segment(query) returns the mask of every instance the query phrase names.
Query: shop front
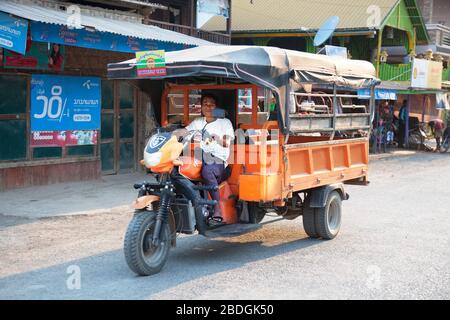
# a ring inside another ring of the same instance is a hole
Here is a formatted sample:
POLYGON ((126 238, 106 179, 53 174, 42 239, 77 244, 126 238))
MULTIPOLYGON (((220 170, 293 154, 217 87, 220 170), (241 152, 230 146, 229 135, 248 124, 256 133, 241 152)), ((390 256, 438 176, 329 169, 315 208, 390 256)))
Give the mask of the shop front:
MULTIPOLYGON (((396 127, 394 113, 394 105, 397 100, 397 92, 390 84, 383 83, 375 89, 375 101, 376 109, 372 125, 373 131, 372 129, 370 140, 370 152, 375 153, 386 152, 395 145, 395 141, 396 127)), ((362 100, 366 100, 370 98, 370 92, 367 90, 358 90, 358 98, 362 100)))
POLYGON ((67 13, 54 9, 1 1, 0 6, 0 137, 0 191, 22 187, 99 178, 103 174, 112 174, 135 171, 138 157, 149 123, 147 116, 152 103, 151 98, 139 85, 138 81, 107 80, 106 75, 106 65, 111 62, 135 58, 135 52, 159 49, 169 51, 210 43, 202 40, 146 25, 99 17, 99 12, 95 16, 82 16, 82 20, 91 27, 71 28, 68 24, 67 13))

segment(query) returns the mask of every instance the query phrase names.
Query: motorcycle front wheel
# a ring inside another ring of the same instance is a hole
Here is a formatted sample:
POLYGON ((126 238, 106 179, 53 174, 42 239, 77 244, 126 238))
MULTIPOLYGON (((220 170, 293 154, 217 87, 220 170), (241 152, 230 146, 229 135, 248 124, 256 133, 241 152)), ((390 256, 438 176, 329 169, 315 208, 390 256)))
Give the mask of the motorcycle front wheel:
POLYGON ((143 276, 147 276, 155 274, 161 271, 167 260, 171 244, 170 237, 170 230, 168 224, 164 225, 161 230, 161 240, 157 246, 153 245, 152 242, 157 213, 154 211, 138 210, 135 214, 128 226, 124 241, 124 252, 126 261, 130 269, 137 274, 143 276))

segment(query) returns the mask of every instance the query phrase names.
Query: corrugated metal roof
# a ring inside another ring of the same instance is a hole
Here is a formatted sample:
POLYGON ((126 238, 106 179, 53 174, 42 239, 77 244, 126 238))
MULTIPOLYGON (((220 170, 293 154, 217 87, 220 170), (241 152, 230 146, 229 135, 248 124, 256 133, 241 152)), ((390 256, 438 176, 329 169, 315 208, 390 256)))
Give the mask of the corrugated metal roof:
MULTIPOLYGON (((110 19, 104 17, 92 16, 81 14, 81 25, 95 28, 97 31, 106 32, 143 39, 163 41, 197 46, 204 45, 214 45, 214 43, 154 26, 110 19)), ((70 15, 65 11, 41 7, 35 4, 29 3, 16 2, 7 0, 0 0, 0 11, 12 14, 30 20, 46 23, 61 25, 68 25, 70 15)))
MULTIPOLYGON (((302 30, 302 28, 317 29, 331 16, 339 16, 340 21, 337 29, 369 28, 373 23, 375 16, 379 12, 379 18, 377 22, 377 27, 380 26, 384 19, 399 0, 283 0, 253 0, 253 4, 248 0, 232 0, 232 28, 233 32, 248 31, 302 30)), ((215 31, 224 30, 225 23, 223 17, 214 17, 201 28, 205 30, 215 31)))
POLYGON ((124 2, 141 5, 142 6, 147 6, 151 7, 156 8, 167 10, 168 7, 158 3, 155 3, 144 0, 119 0, 120 2, 124 2))

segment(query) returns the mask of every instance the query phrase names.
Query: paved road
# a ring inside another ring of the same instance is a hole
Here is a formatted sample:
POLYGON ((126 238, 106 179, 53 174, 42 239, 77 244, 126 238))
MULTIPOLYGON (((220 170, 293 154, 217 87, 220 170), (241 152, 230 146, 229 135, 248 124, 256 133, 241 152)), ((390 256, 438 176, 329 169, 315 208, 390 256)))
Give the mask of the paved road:
POLYGON ((177 247, 172 251, 167 265, 160 274, 150 277, 137 277, 127 268, 122 251, 123 236, 132 212, 112 211, 108 213, 39 219, 34 219, 0 216, 0 299, 417 299, 450 299, 450 157, 450 153, 445 155, 435 154, 423 154, 375 161, 371 163, 370 187, 349 186, 350 200, 344 203, 343 225, 337 238, 331 241, 311 240, 304 233, 300 219, 271 224, 254 233, 231 239, 210 240, 197 235, 179 238, 177 247))

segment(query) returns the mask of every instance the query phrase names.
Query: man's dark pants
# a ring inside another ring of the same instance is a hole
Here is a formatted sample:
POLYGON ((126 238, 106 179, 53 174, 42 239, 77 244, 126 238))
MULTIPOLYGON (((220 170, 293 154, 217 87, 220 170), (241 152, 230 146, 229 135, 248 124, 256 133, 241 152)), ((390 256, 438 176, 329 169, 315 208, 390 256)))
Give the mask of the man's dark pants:
MULTIPOLYGON (((203 179, 203 183, 208 186, 217 186, 226 179, 227 173, 224 161, 218 158, 213 156, 212 154, 203 152, 199 147, 194 150, 195 154, 195 157, 202 160, 202 169, 201 174, 203 179)), ((209 191, 211 198, 219 203, 220 199, 220 193, 217 189, 217 191, 209 191)), ((220 206, 216 204, 215 208, 215 212, 214 216, 221 216, 220 211, 220 206)))
MULTIPOLYGON (((225 171, 225 167, 223 162, 216 162, 208 163, 203 160, 202 168, 202 172, 201 172, 204 184, 208 186, 218 186, 224 179, 225 171)), ((220 198, 219 191, 210 191, 211 198, 219 202, 220 198)))

